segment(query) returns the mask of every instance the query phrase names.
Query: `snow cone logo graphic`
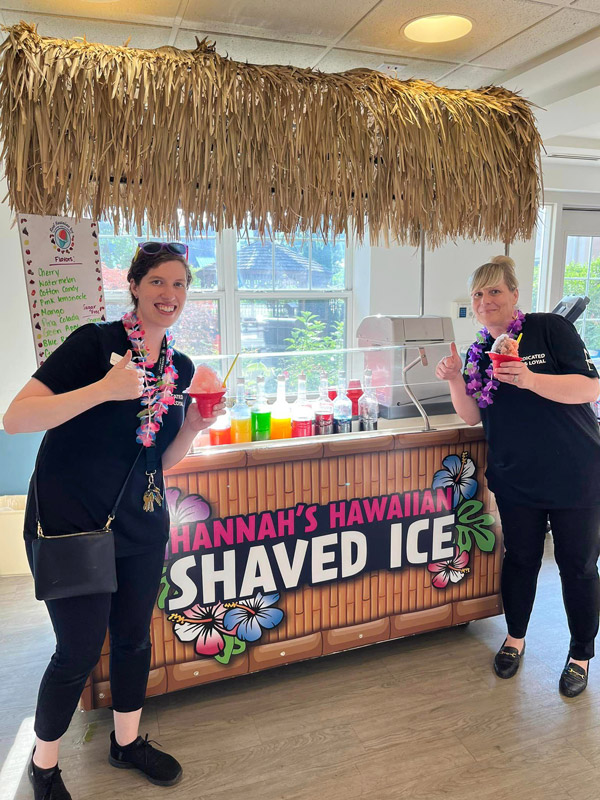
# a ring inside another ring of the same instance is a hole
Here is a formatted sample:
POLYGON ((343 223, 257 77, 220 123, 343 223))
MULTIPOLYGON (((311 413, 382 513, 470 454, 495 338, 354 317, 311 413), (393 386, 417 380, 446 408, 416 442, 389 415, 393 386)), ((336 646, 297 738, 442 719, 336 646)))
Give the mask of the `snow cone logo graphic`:
POLYGON ((53 224, 50 230, 50 240, 55 250, 62 254, 70 253, 73 250, 75 237, 73 230, 68 224, 62 222, 58 222, 53 224))

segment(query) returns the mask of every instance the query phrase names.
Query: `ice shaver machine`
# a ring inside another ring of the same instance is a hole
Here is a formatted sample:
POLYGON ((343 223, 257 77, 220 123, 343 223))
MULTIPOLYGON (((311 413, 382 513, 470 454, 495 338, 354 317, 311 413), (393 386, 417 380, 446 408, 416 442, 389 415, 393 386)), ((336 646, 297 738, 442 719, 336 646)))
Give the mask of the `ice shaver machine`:
POLYGON ((421 414, 425 422, 426 429, 430 429, 428 415, 454 413, 447 384, 435 378, 435 369, 438 361, 449 354, 449 342, 454 341, 454 332, 451 318, 435 316, 372 315, 364 318, 357 329, 358 347, 381 348, 365 352, 365 368, 371 370, 382 417, 392 419, 411 417, 421 414))

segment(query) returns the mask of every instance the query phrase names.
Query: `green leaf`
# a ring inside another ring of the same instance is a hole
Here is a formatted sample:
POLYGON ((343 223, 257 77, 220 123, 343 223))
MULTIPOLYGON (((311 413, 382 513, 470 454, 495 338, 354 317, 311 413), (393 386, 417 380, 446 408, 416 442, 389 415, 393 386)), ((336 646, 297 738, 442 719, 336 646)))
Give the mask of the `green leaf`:
POLYGON ((477 525, 473 530, 473 535, 474 535, 476 544, 482 552, 492 552, 495 545, 495 537, 494 532, 486 528, 477 525))
POLYGON ((225 647, 223 653, 214 657, 218 662, 224 665, 228 665, 232 657, 245 651, 246 647, 246 643, 240 640, 235 636, 225 636, 225 647))
POLYGON ((467 500, 457 510, 457 516, 459 523, 456 527, 458 533, 457 542, 460 552, 471 549, 472 544, 471 537, 475 538, 475 543, 482 552, 492 552, 495 545, 495 536, 493 531, 488 528, 496 521, 491 514, 481 512, 484 504, 478 500, 467 500), (469 542, 467 547, 467 538, 469 542))
POLYGON ((456 525, 457 536, 456 539, 456 543, 459 549, 459 553, 465 551, 470 552, 472 545, 471 528, 461 525, 456 525))
POLYGON ((157 600, 157 604, 160 609, 164 611, 166 599, 170 588, 170 585, 166 576, 166 567, 167 566, 163 567, 163 572, 160 583, 159 588, 162 587, 159 595, 157 600))

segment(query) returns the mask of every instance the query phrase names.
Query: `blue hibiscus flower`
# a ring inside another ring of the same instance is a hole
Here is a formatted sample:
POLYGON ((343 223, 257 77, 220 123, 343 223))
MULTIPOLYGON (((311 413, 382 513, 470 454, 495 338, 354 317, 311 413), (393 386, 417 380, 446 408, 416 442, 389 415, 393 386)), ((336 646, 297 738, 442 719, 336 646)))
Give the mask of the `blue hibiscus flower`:
POLYGON ((224 625, 226 629, 231 630, 237 626, 236 637, 241 640, 251 642, 258 640, 262 634, 262 629, 268 629, 276 627, 281 621, 284 615, 281 609, 272 607, 279 599, 279 593, 264 595, 259 591, 254 598, 234 603, 226 603, 225 607, 229 609, 226 613, 224 619, 224 625))
POLYGON ((460 457, 456 455, 450 455, 442 460, 443 468, 434 474, 432 485, 433 489, 453 487, 453 508, 457 507, 462 498, 467 500, 475 496, 478 486, 477 480, 472 477, 475 473, 475 464, 468 456, 465 451, 460 457))

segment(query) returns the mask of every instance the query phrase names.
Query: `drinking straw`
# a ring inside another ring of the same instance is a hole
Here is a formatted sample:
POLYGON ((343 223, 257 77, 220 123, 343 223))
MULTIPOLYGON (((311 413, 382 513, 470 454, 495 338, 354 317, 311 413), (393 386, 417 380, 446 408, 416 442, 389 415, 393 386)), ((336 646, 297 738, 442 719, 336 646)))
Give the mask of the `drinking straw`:
POLYGON ((225 388, 226 382, 240 354, 239 352, 237 353, 224 379, 223 380, 222 384, 225 388))
POLYGON ((516 341, 518 345, 522 336, 522 331, 518 336, 516 340, 516 341))

